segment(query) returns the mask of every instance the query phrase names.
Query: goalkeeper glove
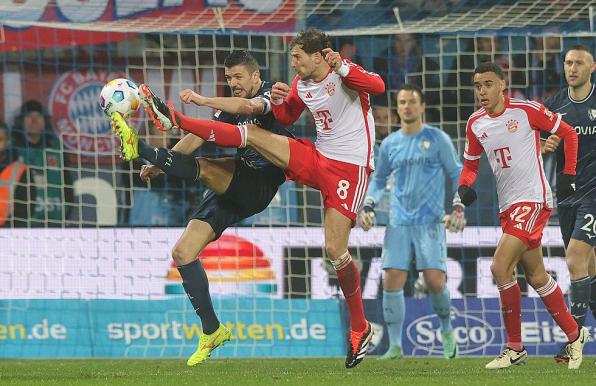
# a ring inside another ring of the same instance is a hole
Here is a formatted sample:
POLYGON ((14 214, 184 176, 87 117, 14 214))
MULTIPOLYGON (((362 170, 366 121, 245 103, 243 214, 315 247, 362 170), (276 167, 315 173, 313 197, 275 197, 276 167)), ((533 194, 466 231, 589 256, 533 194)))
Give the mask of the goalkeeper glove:
POLYGON ((575 193, 575 176, 568 174, 560 174, 557 176, 556 187, 556 192, 558 200, 561 201, 571 196, 575 193))
POLYGON ((475 193, 474 189, 466 185, 461 185, 458 189, 458 193, 462 204, 467 207, 468 206, 472 204, 477 198, 476 191, 475 193))
POLYGON ((374 208, 375 204, 372 198, 368 197, 365 200, 361 209, 360 208, 359 217, 360 226, 366 231, 373 227, 375 223, 375 213, 374 208))
POLYGON ((451 232, 462 232, 466 224, 466 220, 464 214, 464 209, 463 205, 459 204, 453 206, 452 214, 444 216, 444 220, 446 229, 451 232))

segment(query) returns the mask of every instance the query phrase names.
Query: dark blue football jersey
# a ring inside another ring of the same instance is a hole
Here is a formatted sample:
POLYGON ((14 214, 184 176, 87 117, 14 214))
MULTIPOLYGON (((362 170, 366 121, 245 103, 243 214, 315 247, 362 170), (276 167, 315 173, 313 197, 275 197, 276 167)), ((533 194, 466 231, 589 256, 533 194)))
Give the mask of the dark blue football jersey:
MULTIPOLYGON (((214 116, 214 119, 220 121, 236 125, 254 124, 273 133, 291 137, 294 137, 289 130, 278 122, 276 120, 272 112, 271 107, 270 95, 273 82, 263 81, 259 90, 253 98, 261 98, 265 104, 265 110, 262 115, 251 116, 239 114, 234 114, 221 111, 217 111, 214 116)), ((248 166, 255 169, 259 169, 264 167, 273 166, 270 162, 252 148, 248 147, 238 149, 235 157, 239 158, 248 166)))
MULTIPOLYGON (((562 90, 555 95, 547 99, 544 104, 549 110, 562 114, 562 120, 574 127, 578 135, 579 142, 578 147, 578 158, 576 170, 576 193, 572 196, 562 202, 560 200, 558 205, 575 205, 587 199, 596 200, 596 85, 592 85, 592 88, 588 96, 582 100, 575 100, 571 99, 568 88, 562 90)), ((564 166, 564 147, 562 142, 556 150, 557 173, 561 172, 564 166)))

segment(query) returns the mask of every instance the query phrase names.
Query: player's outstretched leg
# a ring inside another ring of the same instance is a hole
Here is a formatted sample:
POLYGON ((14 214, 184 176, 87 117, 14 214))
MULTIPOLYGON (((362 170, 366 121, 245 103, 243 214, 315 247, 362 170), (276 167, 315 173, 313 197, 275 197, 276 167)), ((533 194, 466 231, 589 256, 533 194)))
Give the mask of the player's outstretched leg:
POLYGON ((113 132, 119 136, 121 141, 121 156, 126 162, 140 157, 157 166, 168 175, 194 181, 198 179, 200 167, 195 157, 168 149, 162 148, 152 147, 145 142, 138 139, 138 135, 136 129, 129 127, 119 113, 115 113, 112 117, 112 126, 113 132))
POLYGON ((138 148, 138 134, 136 129, 129 127, 119 112, 115 112, 111 114, 111 119, 112 131, 120 137, 121 143, 121 158, 126 161, 131 161, 139 157, 138 148))
POLYGON ((217 330, 210 334, 201 334, 197 349, 190 357, 187 362, 187 366, 194 366, 206 360, 210 356, 212 351, 218 347, 225 345, 225 342, 229 341, 232 335, 230 330, 222 324, 220 324, 217 330))
POLYGON ((152 119, 155 125, 162 131, 174 129, 179 127, 179 124, 177 123, 173 108, 167 104, 153 93, 151 89, 146 84, 141 84, 139 88, 139 94, 146 110, 152 119))
POLYGON ((214 142, 216 145, 224 147, 241 147, 245 146, 246 140, 246 129, 238 126, 216 121, 191 118, 174 109, 170 103, 167 103, 157 96, 153 92, 147 85, 141 84, 139 88, 139 93, 141 100, 155 125, 163 131, 180 128, 184 130, 192 133, 207 141, 214 142))
POLYGON ((151 91, 145 84, 140 85, 140 92, 141 98, 155 125, 162 130, 168 130, 172 128, 180 128, 216 145, 223 147, 241 148, 246 146, 248 128, 244 125, 233 125, 228 123, 211 120, 204 120, 189 117, 175 110, 164 102, 151 91))
POLYGON ((499 356, 490 362, 484 367, 487 369, 498 369, 507 368, 514 365, 520 365, 525 362, 528 356, 526 349, 523 347, 519 352, 510 348, 506 348, 499 356))

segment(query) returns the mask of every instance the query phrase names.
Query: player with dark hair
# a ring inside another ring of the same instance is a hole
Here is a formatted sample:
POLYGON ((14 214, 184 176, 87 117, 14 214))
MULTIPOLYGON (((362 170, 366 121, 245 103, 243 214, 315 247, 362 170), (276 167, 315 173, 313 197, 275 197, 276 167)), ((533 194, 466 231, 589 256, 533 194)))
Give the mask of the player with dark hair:
MULTIPOLYGON (((141 87, 145 95, 144 101, 154 113, 157 121, 166 129, 181 125, 186 130, 223 147, 253 148, 285 172, 288 178, 320 190, 324 198, 325 216, 324 223, 326 252, 336 270, 340 286, 347 302, 350 318, 350 335, 345 365, 349 368, 356 366, 365 356, 373 331, 364 314, 360 282, 360 273, 348 250, 348 239, 368 183, 368 176, 373 169, 374 121, 370 107, 369 94, 379 94, 385 91, 385 85, 380 77, 345 59, 331 49, 329 37, 319 30, 309 29, 297 35, 291 43, 291 64, 297 73, 290 87, 283 83, 273 84, 271 96, 275 118, 282 124, 289 125, 296 121, 307 107, 315 118, 317 134, 316 145, 305 139, 298 140, 279 135, 263 129, 257 124, 232 125, 219 122, 192 119, 166 106, 145 87, 141 87)), ((134 152, 129 146, 124 146, 123 153, 134 152)))
POLYGON ((486 369, 498 369, 520 364, 525 361, 528 355, 521 340, 521 291, 514 275, 515 268, 519 262, 523 268, 528 284, 534 288, 544 303, 548 311, 567 336, 569 342, 565 348, 570 357, 568 369, 578 369, 581 363, 583 347, 588 338, 589 332, 584 326, 580 329, 568 310, 562 291, 554 279, 546 272, 543 261, 541 245, 542 234, 553 207, 552 194, 545 176, 539 143, 540 129, 565 139, 565 163, 559 189, 573 184, 577 158, 577 135, 572 127, 561 120, 561 115, 553 113, 539 103, 506 97, 504 93, 506 86, 502 70, 497 64, 486 62, 475 68, 473 82, 476 96, 482 107, 471 115, 467 123, 466 134, 465 159, 458 190, 462 203, 467 206, 477 198, 472 186, 477 176, 479 163, 483 149, 496 178, 501 224, 503 232, 494 255, 491 269, 500 294, 502 315, 508 340, 507 346, 503 353, 486 365, 486 369))
MULTIPOLYGON (((219 238, 226 228, 265 209, 276 194, 279 186, 285 181, 284 172, 250 148, 239 149, 235 157, 211 159, 189 155, 204 143, 203 139, 191 134, 184 136, 172 149, 154 148, 138 138, 137 131, 127 126, 121 116, 117 115, 112 120, 113 130, 120 136, 122 144, 122 155, 125 160, 133 160, 140 156, 151 164, 142 166, 141 177, 145 181, 159 174, 160 169, 169 175, 203 183, 208 188, 182 235, 173 248, 172 256, 177 265, 183 281, 183 286, 201 321, 203 332, 200 337, 197 350, 188 360, 187 365, 193 366, 205 360, 215 348, 231 338, 231 332, 220 322, 215 314, 210 297, 208 279, 204 269, 197 257, 207 244, 219 238)), ((225 60, 225 77, 234 96, 206 98, 188 89, 180 93, 181 101, 216 108, 215 121, 236 125, 255 124, 281 136, 292 135, 276 121, 271 111, 270 92, 272 83, 261 80, 257 62, 248 51, 234 51, 225 60)), ((154 110, 148 109, 152 115, 154 110)))
POLYGON ((382 267, 385 274, 383 280, 383 316, 388 330, 390 345, 388 351, 379 358, 386 361, 403 357, 402 340, 405 313, 404 289, 414 252, 416 257, 416 269, 423 272, 425 283, 429 289, 432 306, 440 321, 444 357, 450 359, 457 357, 458 349, 453 332, 450 312, 451 300, 446 281, 447 248, 445 228, 453 232, 461 232, 465 225, 464 208, 457 194, 458 182, 462 167, 455 149, 448 135, 440 129, 424 124, 425 99, 422 90, 414 84, 404 84, 397 93, 397 110, 401 124, 400 129, 391 134, 381 143, 377 167, 372 177, 359 218, 361 227, 367 231, 374 225, 376 205, 383 196, 389 176, 393 176, 389 221, 385 231, 382 256, 382 267), (454 196, 451 214, 445 216, 445 178, 448 174, 454 196))
MULTIPOLYGON (((569 296, 571 313, 579 326, 584 326, 588 307, 596 319, 596 258, 594 250, 596 246, 596 95, 595 86, 591 80, 591 76, 596 69, 596 65, 592 52, 584 45, 574 45, 567 50, 564 60, 564 72, 568 87, 545 101, 545 105, 552 111, 560 114, 567 123, 574 127, 578 137, 578 149, 577 172, 575 180, 575 190, 565 189, 568 185, 562 185, 563 189, 559 189, 558 184, 556 193, 560 228, 566 250, 566 259, 571 281, 569 296)), ((564 151, 559 147, 556 151, 557 171, 557 181, 567 178, 562 173, 566 159, 564 151)), ((560 140, 559 136, 551 135, 544 146, 547 152, 554 151, 560 140)), ((564 347, 555 357, 555 361, 566 363, 569 359, 564 347)))

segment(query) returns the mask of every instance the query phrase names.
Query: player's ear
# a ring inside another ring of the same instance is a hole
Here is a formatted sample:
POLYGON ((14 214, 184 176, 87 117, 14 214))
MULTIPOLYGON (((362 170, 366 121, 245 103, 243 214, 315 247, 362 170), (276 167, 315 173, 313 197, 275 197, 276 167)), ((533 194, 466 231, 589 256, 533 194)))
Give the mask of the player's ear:
POLYGON ((324 56, 322 52, 323 51, 319 51, 314 53, 311 55, 312 60, 317 64, 319 64, 323 62, 324 60, 324 56))

